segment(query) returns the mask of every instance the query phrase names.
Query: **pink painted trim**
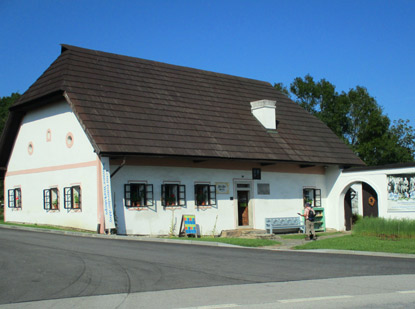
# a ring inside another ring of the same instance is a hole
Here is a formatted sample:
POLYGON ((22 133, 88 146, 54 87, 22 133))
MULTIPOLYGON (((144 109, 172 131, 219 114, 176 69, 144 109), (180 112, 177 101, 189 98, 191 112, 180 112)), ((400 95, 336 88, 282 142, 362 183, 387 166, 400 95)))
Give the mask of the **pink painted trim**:
POLYGON ((102 165, 100 160, 98 156, 97 157, 96 161, 97 173, 97 221, 100 225, 101 224, 99 233, 104 235, 105 231, 105 226, 104 228, 105 222, 104 218, 103 197, 103 191, 102 170, 102 165))
POLYGON ((127 207, 128 211, 142 211, 146 210, 147 211, 149 210, 149 206, 140 206, 136 207, 127 207))
POLYGON ((4 191, 3 210, 4 222, 8 221, 6 219, 6 210, 8 207, 8 203, 6 206, 6 197, 8 202, 8 194, 5 193, 8 193, 6 189, 7 188, 6 183, 6 178, 5 178, 3 183, 4 187, 4 191))
POLYGON ((70 164, 55 166, 46 167, 31 169, 16 171, 6 172, 6 177, 10 176, 39 173, 45 172, 49 172, 63 170, 78 168, 91 167, 96 166, 96 161, 91 161, 87 162, 71 164, 70 164))

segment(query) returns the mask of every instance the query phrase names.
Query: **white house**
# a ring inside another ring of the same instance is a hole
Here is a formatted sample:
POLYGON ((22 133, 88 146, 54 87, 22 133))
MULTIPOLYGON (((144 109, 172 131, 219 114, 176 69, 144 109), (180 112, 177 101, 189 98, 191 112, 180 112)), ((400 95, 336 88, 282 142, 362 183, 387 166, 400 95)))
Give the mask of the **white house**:
MULTIPOLYGON (((365 165, 357 156, 320 121, 265 82, 80 48, 62 44, 62 53, 10 109, 10 115, 0 141, 0 165, 5 184, 5 221, 59 225, 99 231, 116 227, 118 234, 159 234, 178 233, 183 215, 194 215, 201 234, 218 234, 223 230, 246 228, 265 229, 265 218, 292 217, 302 210, 304 201, 308 200, 324 210, 323 226, 345 230, 344 196, 355 181, 347 178, 353 173, 343 173, 346 169, 365 165)), ((378 190, 377 183, 367 182, 378 190)))

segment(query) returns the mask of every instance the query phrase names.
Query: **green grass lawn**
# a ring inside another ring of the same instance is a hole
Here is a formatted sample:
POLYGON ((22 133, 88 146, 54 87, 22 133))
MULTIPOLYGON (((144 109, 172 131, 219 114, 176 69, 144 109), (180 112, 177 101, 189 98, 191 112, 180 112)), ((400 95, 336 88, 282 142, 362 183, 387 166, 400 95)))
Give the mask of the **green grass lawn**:
MULTIPOLYGON (((278 235, 283 239, 303 239, 305 238, 305 234, 304 234, 300 233, 302 234, 284 234, 278 235)), ((315 234, 318 236, 316 237, 327 236, 334 235, 339 234, 339 235, 343 233, 341 232, 319 232, 315 234)))
POLYGON ((330 238, 310 242, 304 245, 295 247, 294 249, 327 249, 348 250, 361 251, 381 252, 394 253, 402 253, 415 254, 415 239, 405 239, 389 240, 374 236, 364 236, 346 235, 346 236, 330 238))
POLYGON ((192 240, 198 241, 217 242, 235 245, 247 247, 259 247, 277 245, 282 243, 279 242, 274 240, 264 239, 258 239, 236 238, 213 237, 212 237, 204 236, 200 238, 175 237, 168 237, 168 239, 192 240))

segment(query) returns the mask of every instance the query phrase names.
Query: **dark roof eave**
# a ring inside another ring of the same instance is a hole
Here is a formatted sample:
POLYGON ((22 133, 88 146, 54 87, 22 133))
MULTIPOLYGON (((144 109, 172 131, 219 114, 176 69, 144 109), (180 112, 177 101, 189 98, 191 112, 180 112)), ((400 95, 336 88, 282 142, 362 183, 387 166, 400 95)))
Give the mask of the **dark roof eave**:
POLYGON ((64 91, 62 90, 58 90, 53 92, 52 92, 27 101, 17 101, 14 105, 9 108, 10 112, 16 112, 14 111, 20 112, 24 111, 25 112, 29 111, 29 110, 43 106, 64 98, 63 95, 64 91))
POLYGON ((352 167, 348 169, 344 170, 343 169, 343 173, 361 172, 365 171, 369 171, 387 169, 409 168, 415 167, 415 162, 408 162, 406 163, 399 163, 391 164, 376 166, 370 166, 352 167))
POLYGON ((165 158, 187 159, 190 160, 223 160, 230 161, 228 160, 241 161, 256 162, 260 164, 270 164, 285 163, 296 164, 306 166, 339 166, 343 168, 357 167, 362 165, 350 163, 344 163, 340 162, 336 163, 330 162, 317 162, 301 161, 279 160, 275 160, 256 158, 245 158, 210 156, 200 156, 178 155, 163 154, 147 153, 133 153, 111 152, 96 152, 101 157, 121 158, 130 157, 142 157, 165 158))

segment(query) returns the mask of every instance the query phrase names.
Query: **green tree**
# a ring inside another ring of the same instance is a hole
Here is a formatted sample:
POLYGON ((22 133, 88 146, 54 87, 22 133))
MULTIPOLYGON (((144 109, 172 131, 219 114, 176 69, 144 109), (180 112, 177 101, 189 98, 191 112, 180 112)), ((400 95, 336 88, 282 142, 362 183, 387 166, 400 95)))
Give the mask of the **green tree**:
POLYGON ((415 159, 415 132, 414 128, 410 124, 410 120, 405 120, 399 119, 398 121, 394 121, 391 127, 391 132, 397 139, 397 143, 407 152, 408 160, 406 161, 411 161, 410 158, 415 159))
POLYGON ((18 93, 13 93, 9 96, 1 97, 0 100, 0 132, 2 132, 8 116, 10 107, 21 95, 18 93))
POLYGON ((335 86, 326 80, 324 78, 316 83, 310 75, 306 75, 304 79, 297 77, 290 86, 290 91, 295 97, 296 102, 309 112, 317 117, 321 120, 338 136, 344 140, 344 133, 348 131, 350 124, 347 114, 350 108, 350 102, 344 93, 340 94, 335 90, 335 86))
MULTIPOLYGON (((3 132, 4 127, 9 113, 9 109, 12 104, 21 96, 19 93, 13 93, 9 96, 0 98, 0 132, 3 132)), ((0 201, 3 202, 4 200, 4 185, 3 181, 0 181, 0 201)), ((3 209, 1 209, 2 213, 3 209)))
MULTIPOLYGON (((295 102, 320 119, 339 137, 344 140, 367 165, 379 165, 393 163, 414 161, 415 144, 414 137, 414 131, 407 121, 400 120, 392 126, 389 118, 385 115, 376 101, 368 92, 366 88, 359 86, 346 92, 337 93, 333 84, 324 79, 316 82, 309 74, 303 78, 297 77, 290 85, 290 92, 293 96, 295 102)), ((276 89, 287 89, 283 84, 278 83, 276 89)))
POLYGON ((288 97, 291 98, 291 95, 287 87, 285 86, 281 83, 274 83, 274 88, 275 88, 281 92, 288 97))

